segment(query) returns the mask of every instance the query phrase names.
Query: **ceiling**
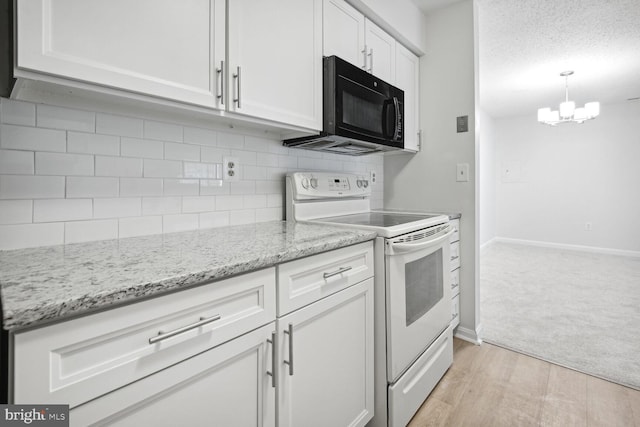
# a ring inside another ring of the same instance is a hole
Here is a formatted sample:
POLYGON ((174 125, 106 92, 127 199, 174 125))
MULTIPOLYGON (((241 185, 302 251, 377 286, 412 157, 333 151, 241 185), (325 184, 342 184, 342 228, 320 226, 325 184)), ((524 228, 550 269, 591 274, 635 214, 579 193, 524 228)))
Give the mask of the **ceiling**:
MULTIPOLYGON (((599 101, 603 104, 626 102, 630 98, 640 97, 640 0, 477 0, 479 26, 480 106, 494 118, 529 114, 535 116, 539 107, 549 107, 555 110, 564 97, 564 78, 559 76, 562 71, 571 70, 575 72, 569 79, 569 98, 580 105, 590 101, 599 101)), ((459 0, 412 0, 426 13, 459 0)))

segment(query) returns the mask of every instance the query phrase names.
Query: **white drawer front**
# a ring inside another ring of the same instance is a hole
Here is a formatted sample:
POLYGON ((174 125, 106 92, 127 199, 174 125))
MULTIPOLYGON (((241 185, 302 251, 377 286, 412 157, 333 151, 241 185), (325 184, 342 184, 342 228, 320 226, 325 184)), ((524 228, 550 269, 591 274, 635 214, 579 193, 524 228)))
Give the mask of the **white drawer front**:
POLYGON ((373 276, 373 246, 372 241, 285 263, 278 267, 278 316, 281 316, 359 282, 373 276))
POLYGON ((449 221, 450 226, 454 228, 454 233, 451 235, 450 240, 452 242, 456 242, 460 240, 460 221, 459 219, 455 219, 449 221))
POLYGON ((452 271, 460 267, 460 246, 459 242, 455 242, 450 245, 450 249, 451 265, 450 267, 452 271))
POLYGON ((71 408, 89 400, 188 358, 274 320, 276 309, 275 286, 275 268, 270 268, 90 315, 15 335, 14 390, 14 403, 44 402, 69 404, 71 408), (184 331, 152 344, 148 341, 162 333, 180 331, 184 331), (214 319, 219 316, 218 320, 199 326, 195 325, 202 319, 214 319))
POLYGON ((451 295, 453 296, 458 295, 460 291, 459 284, 459 275, 460 269, 455 269, 457 270, 452 271, 450 275, 451 283, 451 295))

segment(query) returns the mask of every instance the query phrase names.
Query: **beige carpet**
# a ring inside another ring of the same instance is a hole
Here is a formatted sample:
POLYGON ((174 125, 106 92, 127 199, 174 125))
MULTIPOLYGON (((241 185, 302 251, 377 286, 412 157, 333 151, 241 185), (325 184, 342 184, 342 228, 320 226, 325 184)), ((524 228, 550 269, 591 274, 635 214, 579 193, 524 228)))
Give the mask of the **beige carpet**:
POLYGON ((598 254, 505 243, 494 243, 482 250, 480 275, 481 317, 483 328, 483 340, 589 374, 640 390, 640 258, 598 254))

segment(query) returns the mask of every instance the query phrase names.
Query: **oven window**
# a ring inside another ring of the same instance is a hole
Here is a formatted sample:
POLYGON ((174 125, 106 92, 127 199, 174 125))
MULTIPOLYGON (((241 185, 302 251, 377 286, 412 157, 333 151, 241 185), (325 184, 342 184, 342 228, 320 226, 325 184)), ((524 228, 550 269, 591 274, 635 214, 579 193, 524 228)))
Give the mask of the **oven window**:
POLYGON ((406 327, 409 326, 425 314, 439 301, 443 298, 444 289, 443 286, 443 268, 442 249, 441 249, 427 256, 405 264, 406 327))

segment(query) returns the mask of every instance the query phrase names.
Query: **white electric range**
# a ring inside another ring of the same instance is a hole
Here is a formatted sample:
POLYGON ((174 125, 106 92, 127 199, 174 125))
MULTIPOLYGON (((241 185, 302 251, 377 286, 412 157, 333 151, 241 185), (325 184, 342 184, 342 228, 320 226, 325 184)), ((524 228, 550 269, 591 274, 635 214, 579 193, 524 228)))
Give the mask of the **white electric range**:
POLYGON ((286 220, 317 223, 376 231, 378 235, 374 243, 375 273, 374 281, 375 381, 375 400, 374 417, 369 426, 405 426, 452 363, 453 357, 452 331, 449 325, 451 317, 449 260, 449 237, 453 232, 446 215, 374 210, 370 208, 371 185, 367 177, 353 174, 318 172, 297 172, 286 175, 286 220))

